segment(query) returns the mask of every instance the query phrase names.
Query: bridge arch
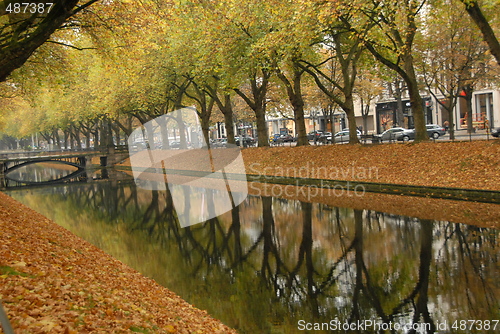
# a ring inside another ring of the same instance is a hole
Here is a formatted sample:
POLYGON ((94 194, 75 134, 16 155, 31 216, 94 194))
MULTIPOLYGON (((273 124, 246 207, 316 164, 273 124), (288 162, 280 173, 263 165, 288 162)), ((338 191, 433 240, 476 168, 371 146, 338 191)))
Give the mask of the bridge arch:
POLYGON ((4 168, 4 174, 6 175, 11 172, 18 169, 28 165, 39 163, 47 162, 54 163, 63 164, 71 166, 76 167, 78 172, 79 171, 84 170, 85 166, 85 164, 81 164, 69 161, 53 159, 48 158, 46 159, 37 159, 24 161, 14 165, 10 167, 7 164, 4 168))
POLYGON ((44 181, 35 181, 21 180, 13 179, 7 176, 5 177, 3 187, 8 188, 20 188, 28 186, 39 186, 59 184, 63 183, 72 182, 87 182, 87 172, 83 169, 79 169, 65 176, 56 179, 44 181))

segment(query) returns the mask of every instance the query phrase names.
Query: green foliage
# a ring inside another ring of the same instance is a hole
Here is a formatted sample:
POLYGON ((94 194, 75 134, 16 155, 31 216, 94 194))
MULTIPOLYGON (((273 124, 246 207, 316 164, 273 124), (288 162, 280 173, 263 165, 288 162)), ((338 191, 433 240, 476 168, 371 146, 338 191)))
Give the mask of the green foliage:
MULTIPOLYGON (((445 0, 437 0, 425 3, 417 0, 368 2, 360 0, 327 2, 316 0, 273 0, 269 1, 201 0, 164 2, 152 0, 137 2, 123 1, 94 3, 93 10, 82 13, 74 23, 52 35, 51 42, 40 47, 25 65, 0 86, 0 123, 8 134, 22 137, 34 133, 68 128, 103 119, 110 119, 124 123, 132 117, 145 121, 157 115, 171 111, 177 106, 193 104, 192 91, 196 85, 202 90, 212 89, 211 94, 231 94, 236 111, 246 112, 250 110, 235 97, 235 88, 252 98, 252 84, 261 83, 266 75, 280 73, 290 80, 297 73, 297 64, 319 65, 317 69, 334 78, 327 80, 325 75, 320 80, 323 85, 330 85, 328 100, 343 104, 342 94, 349 96, 353 91, 367 101, 381 92, 380 87, 374 90, 370 83, 394 77, 380 62, 408 80, 415 61, 426 64, 422 56, 438 50, 449 41, 457 40, 457 45, 465 45, 464 40, 479 40, 473 32, 450 36, 453 27, 442 23, 444 18, 439 15, 446 8, 457 10, 445 0), (358 55, 358 50, 366 44, 379 56, 377 61, 366 54, 358 55), (358 83, 347 78, 356 78, 360 72, 365 81, 358 83)), ((261 91, 282 114, 290 109, 285 82, 274 75, 269 77, 269 87, 261 91)), ((310 75, 299 81, 303 97, 309 108, 326 104, 323 94, 310 75)), ((493 26, 500 24, 493 12, 498 0, 489 0, 481 3, 493 26)), ((453 48, 453 53, 458 59, 467 55, 468 48, 453 48)))

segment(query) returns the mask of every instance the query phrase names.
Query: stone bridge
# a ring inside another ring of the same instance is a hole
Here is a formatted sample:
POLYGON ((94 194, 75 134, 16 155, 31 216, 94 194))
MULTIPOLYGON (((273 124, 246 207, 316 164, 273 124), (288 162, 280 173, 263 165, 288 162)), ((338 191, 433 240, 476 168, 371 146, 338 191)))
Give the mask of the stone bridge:
MULTIPOLYGON (((5 178, 6 174, 17 169, 27 165, 46 162, 53 163, 57 163, 69 165, 77 168, 77 170, 64 178, 52 181, 53 182, 63 182, 69 180, 72 176, 77 175, 85 171, 85 169, 93 167, 108 167, 128 157, 128 151, 116 151, 112 149, 106 152, 94 151, 68 152, 50 152, 43 154, 39 152, 30 152, 10 153, 0 155, 0 180, 1 186, 5 186, 5 178), (94 158, 100 159, 98 165, 91 163, 94 158)), ((28 184, 29 182, 23 182, 28 184)))

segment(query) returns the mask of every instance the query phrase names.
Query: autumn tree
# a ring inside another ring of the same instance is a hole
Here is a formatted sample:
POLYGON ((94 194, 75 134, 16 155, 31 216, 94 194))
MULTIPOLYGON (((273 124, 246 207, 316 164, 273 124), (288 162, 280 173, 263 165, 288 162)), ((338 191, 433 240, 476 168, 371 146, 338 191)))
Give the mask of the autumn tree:
POLYGON ((310 62, 315 60, 317 49, 315 45, 322 37, 319 33, 316 8, 305 2, 292 2, 283 4, 282 2, 271 1, 265 3, 272 8, 268 9, 272 23, 270 32, 266 34, 261 44, 263 51, 267 50, 268 56, 271 61, 273 71, 280 82, 276 83, 283 88, 293 111, 296 132, 298 136, 296 146, 309 145, 305 123, 305 115, 304 111, 305 101, 303 90, 306 79, 304 66, 300 63, 304 60, 310 62), (272 15, 275 11, 279 11, 278 15, 272 15))
POLYGON ((359 143, 354 108, 354 89, 358 71, 359 61, 364 51, 363 40, 359 37, 372 27, 372 22, 366 21, 358 26, 359 33, 354 30, 353 23, 357 20, 352 9, 347 6, 327 5, 316 4, 321 10, 319 17, 321 22, 322 40, 316 40, 318 47, 318 52, 322 57, 315 64, 306 60, 301 60, 302 68, 313 77, 317 85, 335 104, 339 105, 346 114, 349 124, 349 143, 354 144, 359 143))
MULTIPOLYGON (((416 59, 420 59, 418 65, 431 95, 433 95, 439 106, 446 111, 445 117, 449 124, 450 139, 454 140, 455 122, 454 111, 458 100, 465 87, 473 87, 479 78, 486 74, 484 69, 490 57, 486 52, 486 46, 475 29, 471 27, 470 21, 463 11, 452 7, 448 0, 441 3, 435 2, 427 24, 427 34, 417 44, 417 50, 421 51, 416 59)), ((472 129, 472 113, 469 111, 468 129, 470 133, 472 129)))
POLYGON ((35 9, 31 6, 27 7, 20 3, 12 0, 6 0, 0 3, 0 81, 4 81, 14 70, 22 66, 33 53, 38 48, 49 39, 52 34, 59 28, 64 25, 67 20, 84 10, 98 0, 78 1, 80 0, 54 0, 52 5, 48 3, 38 4, 35 9))
POLYGON ((425 4, 425 0, 407 0, 394 2, 382 0, 367 3, 363 1, 357 1, 347 4, 357 12, 357 16, 363 23, 366 19, 374 24, 368 33, 365 33, 354 24, 352 28, 357 31, 358 36, 362 36, 365 46, 377 60, 400 75, 404 80, 407 86, 416 130, 415 141, 421 141, 429 139, 426 129, 424 107, 415 66, 413 46, 420 29, 420 15, 425 4))
MULTIPOLYGON (((484 40, 488 45, 492 55, 494 56, 498 64, 500 65, 500 44, 491 25, 489 21, 483 12, 479 3, 477 0, 460 0, 465 6, 467 12, 471 18, 475 23, 481 32, 484 40)), ((493 13, 497 14, 498 6, 499 5, 498 1, 493 1, 492 8, 493 13)))
MULTIPOLYGON (((36 50, 25 64, 9 78, 7 85, 22 88, 23 97, 32 106, 19 111, 34 122, 24 122, 32 125, 28 131, 26 125, 20 135, 25 135, 30 131, 42 134, 49 142, 60 143, 59 130, 66 140, 81 145, 83 135, 89 148, 92 135, 96 144, 105 142, 111 146, 112 130, 118 144, 122 130, 126 134, 132 132, 131 110, 144 110, 153 105, 160 105, 164 81, 160 80, 156 69, 159 65, 158 59, 151 52, 159 47, 153 41, 162 27, 153 15, 147 15, 151 2, 125 5, 121 2, 94 3, 92 10, 81 8, 75 11, 81 11, 78 16, 73 16, 40 47, 36 50), (28 117, 34 113, 43 117, 28 117), (149 35, 142 32, 147 30, 149 35)), ((9 122, 8 126, 13 130, 13 122, 9 122)))
POLYGON ((235 138, 234 125, 235 123, 233 115, 234 114, 233 103, 233 98, 230 91, 218 89, 218 86, 205 86, 206 90, 216 104, 221 113, 223 114, 227 140, 229 144, 235 144, 235 138))
POLYGON ((219 31, 212 35, 210 41, 218 47, 213 57, 216 61, 217 76, 220 80, 220 84, 223 89, 229 88, 246 103, 253 112, 256 120, 259 146, 269 146, 266 117, 267 94, 272 74, 272 62, 267 51, 265 40, 267 34, 272 28, 272 21, 269 16, 273 14, 268 12, 269 8, 263 2, 222 0, 210 5, 205 4, 212 14, 216 15, 210 23, 212 28, 219 31))
MULTIPOLYGON (((363 121, 363 127, 364 133, 366 136, 368 129, 368 117, 370 113, 370 108, 372 103, 376 98, 380 96, 383 90, 383 83, 378 74, 376 66, 368 66, 364 65, 361 69, 358 75, 358 79, 354 91, 359 100, 360 108, 363 121)), ((369 63, 368 65, 374 65, 369 63)))

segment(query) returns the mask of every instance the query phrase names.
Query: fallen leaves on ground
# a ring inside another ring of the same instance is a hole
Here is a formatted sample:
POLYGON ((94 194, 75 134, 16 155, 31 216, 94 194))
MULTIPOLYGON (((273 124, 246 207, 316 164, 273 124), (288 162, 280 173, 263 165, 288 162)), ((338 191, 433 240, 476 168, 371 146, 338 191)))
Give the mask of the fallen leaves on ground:
POLYGON ((243 156, 248 174, 271 175, 359 181, 426 186, 449 187, 472 189, 500 190, 500 140, 489 141, 424 143, 369 145, 333 145, 294 147, 249 148, 242 150, 243 156))
POLYGON ((204 311, 195 308, 167 289, 108 255, 99 249, 4 194, 0 193, 0 298, 16 333, 128 333, 132 332, 147 333, 234 333, 236 332, 211 317, 204 311))

